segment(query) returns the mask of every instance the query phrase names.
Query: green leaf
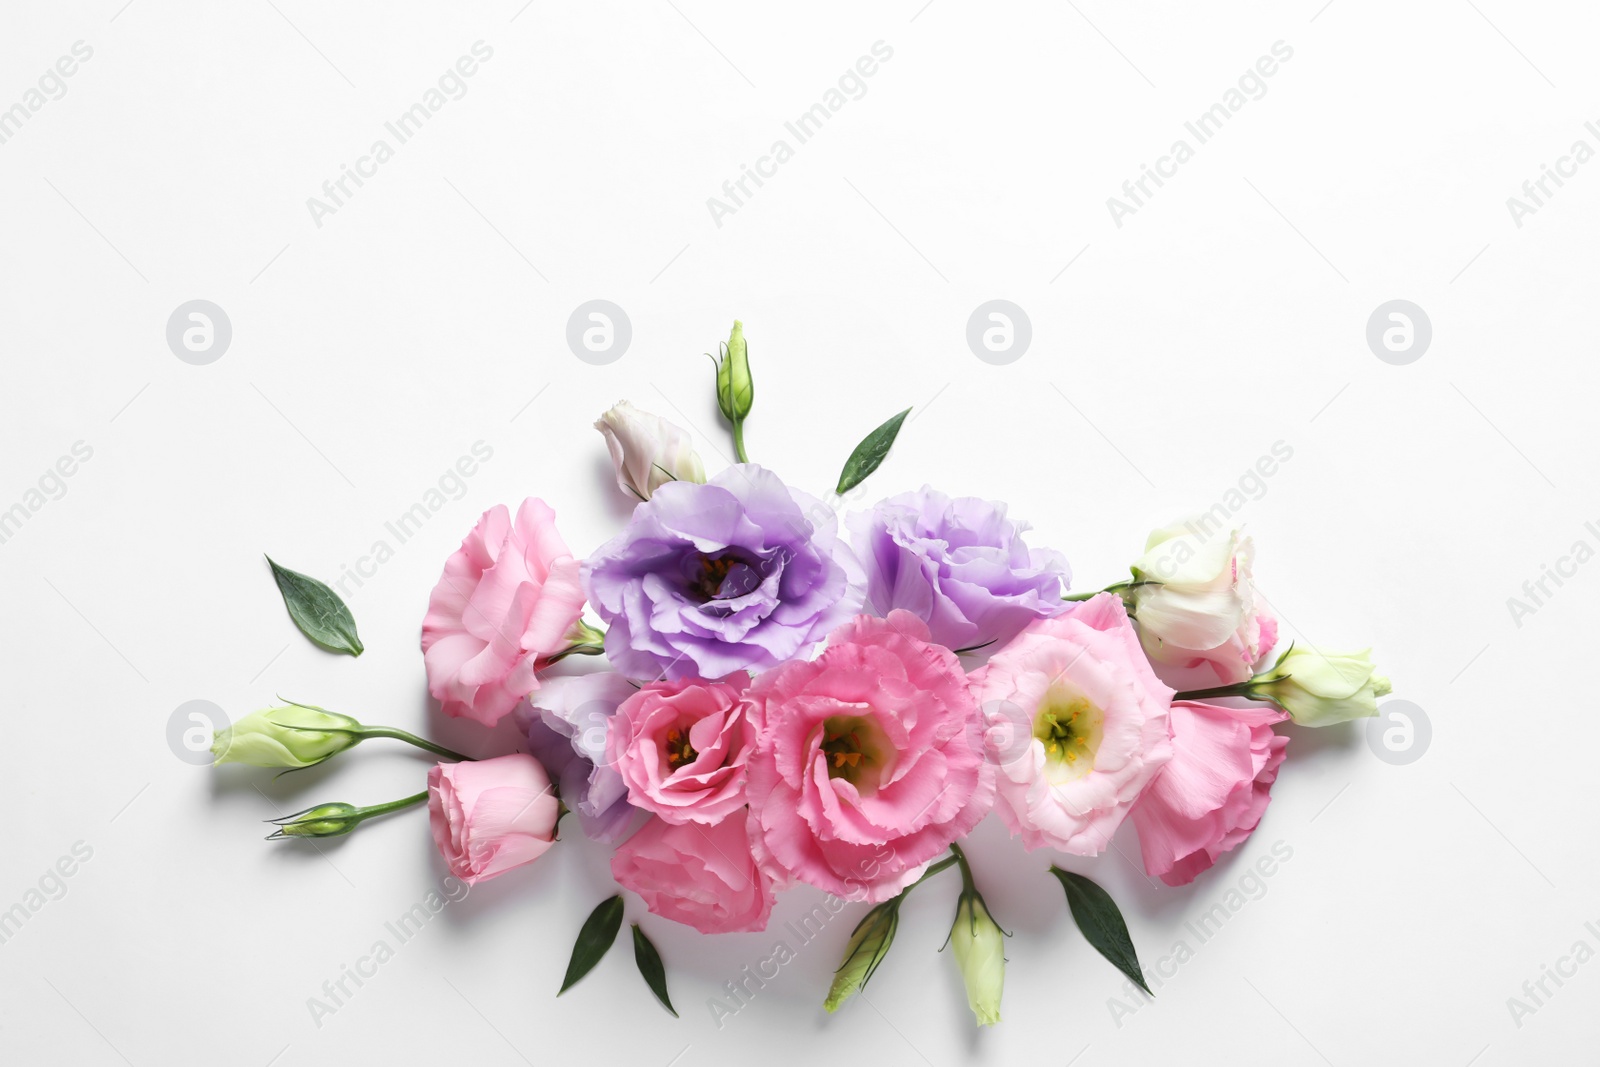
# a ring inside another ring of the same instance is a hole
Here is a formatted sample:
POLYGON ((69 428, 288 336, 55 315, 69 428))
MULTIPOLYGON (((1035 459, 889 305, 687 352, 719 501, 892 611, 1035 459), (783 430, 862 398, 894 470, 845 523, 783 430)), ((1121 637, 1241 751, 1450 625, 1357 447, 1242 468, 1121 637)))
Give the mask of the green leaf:
POLYGON ((875 471, 887 455, 895 440, 903 422, 912 409, 907 408, 885 422, 866 436, 857 446, 844 465, 835 493, 842 494, 857 486, 875 471))
POLYGON ((658 1000, 675 1018, 679 1016, 669 999, 666 981, 666 974, 661 957, 651 941, 646 937, 637 923, 632 925, 635 959, 641 974, 649 987, 658 1000))
POLYGON ((1062 883, 1072 915, 1089 944, 1145 992, 1153 996, 1146 983, 1123 917, 1109 895, 1095 882, 1083 876, 1053 866, 1049 869, 1062 883))
POLYGON ((619 893, 604 901, 594 909, 583 925, 577 937, 562 985, 557 995, 559 996, 593 969, 612 945, 620 929, 623 913, 623 900, 619 893))
POLYGON ((321 581, 282 567, 267 556, 274 577, 290 616, 296 625, 311 641, 330 651, 358 656, 364 651, 351 612, 337 594, 321 581))

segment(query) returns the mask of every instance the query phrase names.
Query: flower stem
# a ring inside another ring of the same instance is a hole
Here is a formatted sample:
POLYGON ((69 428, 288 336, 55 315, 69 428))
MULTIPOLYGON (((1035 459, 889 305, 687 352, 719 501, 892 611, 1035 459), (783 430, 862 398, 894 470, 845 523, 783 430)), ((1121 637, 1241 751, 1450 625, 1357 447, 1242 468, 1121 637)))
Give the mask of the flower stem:
POLYGON ((902 891, 902 895, 911 889, 960 861, 956 856, 949 856, 933 864, 912 884, 902 891))
POLYGON ((964 891, 971 892, 975 891, 975 885, 969 864, 963 852, 958 844, 952 842, 950 847, 954 859, 959 865, 963 881, 964 891))
MULTIPOLYGON (((445 758, 460 761, 475 761, 475 758, 458 753, 401 729, 383 726, 364 726, 360 731, 361 738, 384 738, 400 740, 445 758)), ((410 802, 416 802, 413 797, 410 802)))
POLYGON ((1219 697, 1241 696, 1250 697, 1249 690, 1250 682, 1243 682, 1234 684, 1176 693, 1172 699, 1177 700, 1198 700, 1219 697))
POLYGON ((356 814, 362 820, 404 809, 427 801, 429 795, 427 789, 416 794, 390 802, 358 808, 356 814))
POLYGON ((553 664, 571 655, 603 655, 605 651, 603 644, 578 643, 569 646, 547 658, 544 662, 548 664, 553 664))
POLYGON ((737 460, 741 463, 749 463, 745 448, 743 429, 743 419, 732 421, 732 430, 734 446, 737 460))
POLYGON ((1063 595, 1062 601, 1079 602, 1086 601, 1102 593, 1113 593, 1122 594, 1129 590, 1145 586, 1158 585, 1163 583, 1147 580, 1130 580, 1111 584, 1100 590, 1091 592, 1063 595))

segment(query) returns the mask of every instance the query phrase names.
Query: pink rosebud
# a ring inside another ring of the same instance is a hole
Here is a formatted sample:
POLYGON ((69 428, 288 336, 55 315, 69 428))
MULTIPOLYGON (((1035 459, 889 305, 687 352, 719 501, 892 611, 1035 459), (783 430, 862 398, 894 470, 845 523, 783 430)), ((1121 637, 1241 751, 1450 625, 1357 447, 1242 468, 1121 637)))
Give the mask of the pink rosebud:
POLYGON ((669 823, 716 823, 745 805, 746 762, 755 737, 742 692, 748 684, 747 676, 739 675, 727 682, 709 682, 692 679, 648 683, 621 704, 608 724, 607 756, 626 784, 631 804, 653 812, 669 823))
POLYGON ((738 811, 711 827, 693 823, 672 824, 655 817, 615 851, 611 871, 618 884, 638 894, 653 913, 709 933, 765 930, 775 899, 775 881, 757 860, 746 811, 738 811))
POLYGON ((534 670, 541 660, 569 647, 569 632, 579 620, 584 602, 579 565, 556 530, 554 513, 544 502, 530 497, 519 508, 514 523, 504 504, 489 509, 446 562, 442 577, 431 595, 422 628, 422 642, 429 690, 450 716, 470 718, 491 727, 539 685, 534 670))
POLYGON ((1214 864, 1220 855, 1240 845, 1254 831, 1270 800, 1270 791, 1289 740, 1273 732, 1272 725, 1287 718, 1286 714, 1271 706, 1235 708, 1183 701, 1172 704, 1169 717, 1174 755, 1141 796, 1129 814, 1137 829, 1146 871, 1172 886, 1185 885, 1214 864))
POLYGON ((488 760, 436 764, 428 774, 430 828, 435 842, 452 874, 473 885, 535 860, 552 845, 560 806, 544 767, 527 754, 512 754, 488 760))

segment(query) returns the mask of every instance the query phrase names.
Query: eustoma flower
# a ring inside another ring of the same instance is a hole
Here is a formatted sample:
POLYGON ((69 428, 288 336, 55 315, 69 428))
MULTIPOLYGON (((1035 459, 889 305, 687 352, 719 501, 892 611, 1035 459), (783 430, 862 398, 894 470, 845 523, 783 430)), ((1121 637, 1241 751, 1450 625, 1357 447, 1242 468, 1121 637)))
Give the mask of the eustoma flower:
POLYGON ((1151 533, 1143 556, 1131 567, 1135 579, 1126 595, 1137 621, 1143 647, 1163 678, 1179 686, 1238 683, 1250 677, 1257 662, 1271 651, 1277 635, 1277 621, 1260 607, 1252 582, 1253 543, 1239 531, 1196 532, 1194 522, 1176 523, 1151 533))
POLYGON ((705 482, 705 472, 699 456, 693 450, 688 432, 667 420, 637 408, 624 399, 601 415, 594 426, 604 435, 620 488, 641 500, 647 500, 660 485, 677 480, 705 482))
POLYGON ((1287 717, 1275 708, 1232 708, 1180 700, 1169 709, 1173 757, 1134 804, 1130 816, 1138 832, 1145 870, 1171 886, 1185 885, 1214 864, 1219 856, 1241 844, 1257 826, 1270 800, 1270 792, 1289 739, 1273 732, 1272 725, 1287 717))
POLYGON ((971 683, 987 719, 987 750, 996 767, 996 811, 1029 850, 1046 847, 1081 855, 1095 855, 1103 850, 1135 799, 1172 755, 1167 712, 1173 692, 1153 674, 1118 596, 1103 592, 1064 615, 1035 622, 973 674, 971 683))
POLYGON ((612 873, 618 883, 640 895, 651 912, 710 933, 764 930, 775 902, 775 882, 757 861, 747 827, 748 813, 740 810, 710 827, 694 823, 675 824, 654 818, 618 848, 612 859, 612 873))
POLYGON ((746 762, 755 737, 742 695, 747 679, 739 675, 729 684, 688 679, 648 684, 625 699, 608 725, 607 757, 627 786, 630 802, 670 823, 716 823, 745 806, 746 762))
POLYGON ((503 504, 487 510, 445 565, 443 575, 431 595, 422 628, 422 642, 429 689, 447 714, 493 725, 539 684, 535 671, 542 661, 569 648, 584 602, 578 564, 556 530, 554 512, 542 501, 530 497, 520 506, 514 520, 503 504))
POLYGON ((934 641, 955 650, 1009 639, 1034 619, 1059 614, 1070 573, 1063 557, 1053 551, 1027 548, 1022 536, 1027 526, 1008 519, 1005 505, 976 498, 952 498, 926 487, 919 491, 889 498, 850 519, 854 544, 867 575, 867 608, 880 615, 902 608, 924 620, 934 641))
POLYGON ((592 838, 611 842, 626 831, 635 811, 626 801, 627 786, 606 755, 607 727, 619 706, 636 692, 632 685, 618 674, 608 672, 549 679, 541 689, 517 709, 517 723, 525 732, 533 755, 556 777, 564 803, 577 815, 584 833, 592 838))
POLYGON ((432 835, 452 874, 472 885, 538 859, 553 843, 560 802, 543 767, 531 755, 513 754, 482 761, 435 765, 428 774, 428 807, 432 835))
POLYGON ((978 712, 955 654, 930 642, 926 625, 905 611, 894 611, 886 620, 860 616, 836 630, 816 661, 793 661, 758 677, 747 692, 761 733, 749 763, 748 795, 764 846, 778 867, 794 877, 842 897, 878 902, 892 897, 917 877, 921 868, 976 825, 992 803, 992 787, 968 738, 978 712))
POLYGON ((693 676, 717 680, 740 670, 759 670, 810 654, 832 628, 860 607, 860 566, 835 533, 832 512, 788 487, 769 471, 751 463, 730 467, 704 485, 680 481, 664 484, 635 509, 630 526, 583 563, 583 583, 596 612, 609 624, 604 650, 614 666, 625 675, 649 680, 693 676))

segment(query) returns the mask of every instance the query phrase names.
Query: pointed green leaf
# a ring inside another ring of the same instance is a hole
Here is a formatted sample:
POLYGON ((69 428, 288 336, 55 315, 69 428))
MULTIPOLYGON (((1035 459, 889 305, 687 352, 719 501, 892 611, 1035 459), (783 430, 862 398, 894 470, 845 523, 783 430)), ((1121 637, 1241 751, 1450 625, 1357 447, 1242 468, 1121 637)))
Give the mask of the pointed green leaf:
POLYGON ((359 656, 364 650, 349 609, 334 591, 320 581, 283 567, 267 557, 274 577, 290 616, 296 625, 310 640, 329 651, 359 656))
POLYGON ((641 974, 649 987, 658 1000, 675 1018, 679 1016, 669 999, 666 981, 666 975, 663 962, 653 943, 646 937, 637 923, 632 925, 633 940, 636 962, 641 974))
POLYGON ((597 906, 584 923, 575 942, 567 970, 558 996, 591 971, 612 945, 620 929, 623 913, 623 900, 620 894, 607 899, 597 906))
POLYGON ((887 455, 897 436, 903 422, 912 409, 908 408, 891 418, 867 435, 854 450, 844 466, 837 485, 836 493, 843 494, 862 482, 875 471, 887 455))
POLYGON ((1049 871, 1062 882, 1072 916, 1089 944, 1145 992, 1153 996, 1146 983, 1123 917, 1109 895, 1095 882, 1083 876, 1052 866, 1049 871))

